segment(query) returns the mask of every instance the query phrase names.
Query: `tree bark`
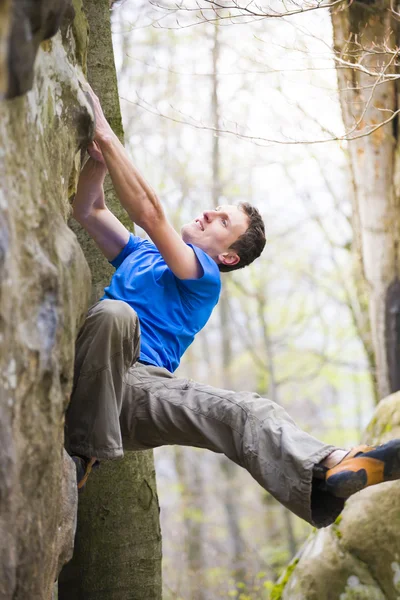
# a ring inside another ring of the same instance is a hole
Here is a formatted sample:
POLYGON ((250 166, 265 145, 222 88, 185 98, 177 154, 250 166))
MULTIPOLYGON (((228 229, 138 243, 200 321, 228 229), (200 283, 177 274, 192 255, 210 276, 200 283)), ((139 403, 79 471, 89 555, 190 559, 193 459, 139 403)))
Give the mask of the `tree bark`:
MULTIPOLYGON (((59 587, 59 600, 156 600, 161 598, 161 538, 153 456, 153 451, 137 452, 126 452, 124 459, 119 461, 104 461, 98 472, 92 475, 79 499, 78 522, 73 559, 61 573, 59 587)), ((90 28, 90 40, 88 54, 88 79, 101 101, 106 117, 122 142, 123 134, 111 37, 109 5, 108 0, 86 0, 84 5, 90 28)), ((73 223, 75 230, 91 269, 93 280, 93 300, 97 300, 102 294, 102 289, 109 279, 112 269, 83 230, 73 223)), ((118 201, 108 176, 105 183, 105 195, 108 206, 126 226, 133 228, 118 201)))
MULTIPOLYGON (((399 149, 398 140, 398 117, 367 136, 349 142, 349 153, 355 192, 354 223, 355 239, 360 241, 363 270, 369 295, 369 309, 373 345, 376 363, 379 395, 383 397, 389 393, 400 389, 400 355, 399 246, 400 224, 398 172, 399 149)), ((363 57, 362 65, 371 71, 393 73, 393 69, 390 65, 391 55, 381 51, 387 45, 394 49, 397 44, 397 25, 390 10, 387 0, 380 2, 356 2, 332 13, 335 49, 337 56, 354 64, 363 57)), ((339 66, 338 72, 339 93, 345 127, 354 136, 386 119, 399 106, 395 82, 382 79, 375 86, 376 78, 353 68, 343 68, 339 66)))

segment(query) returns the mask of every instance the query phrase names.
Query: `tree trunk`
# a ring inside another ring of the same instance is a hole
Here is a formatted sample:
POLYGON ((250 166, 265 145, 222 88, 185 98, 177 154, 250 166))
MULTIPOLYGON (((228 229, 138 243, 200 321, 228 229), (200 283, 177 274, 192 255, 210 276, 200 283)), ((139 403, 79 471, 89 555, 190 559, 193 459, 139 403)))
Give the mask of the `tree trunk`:
MULTIPOLYGON (((257 313, 264 343, 266 359, 266 367, 269 375, 268 388, 268 397, 276 403, 280 404, 279 391, 279 384, 276 377, 275 358, 274 345, 270 333, 267 313, 268 301, 268 286, 267 281, 260 281, 260 290, 257 296, 257 313)), ((287 546, 288 552, 291 557, 296 553, 297 547, 297 543, 294 531, 293 520, 293 516, 288 509, 283 506, 281 507, 287 541, 287 546)))
MULTIPOLYGON (((161 598, 161 539, 153 457, 152 451, 135 453, 126 451, 124 459, 119 461, 104 461, 98 472, 92 475, 79 499, 78 522, 73 560, 65 568, 60 576, 59 591, 59 600, 156 600, 161 598)), ((90 28, 90 41, 88 55, 88 80, 100 98, 107 118, 117 135, 123 140, 123 134, 111 37, 109 5, 108 0, 85 0, 85 10, 90 28)), ((102 289, 107 283, 113 270, 84 231, 73 224, 91 269, 93 280, 93 300, 97 300, 102 294, 102 289)), ((105 195, 108 206, 125 225, 133 227, 117 199, 109 177, 105 181, 105 195)))
POLYGON ((191 449, 187 452, 185 448, 175 446, 175 465, 181 489, 184 525, 185 529, 185 537, 184 546, 188 564, 188 574, 187 578, 189 586, 189 596, 190 600, 206 600, 206 594, 202 583, 205 564, 203 549, 203 524, 204 520, 203 513, 203 507, 204 503, 203 494, 204 484, 201 474, 199 460, 199 453, 191 449), (187 468, 188 458, 190 461, 190 469, 187 468))
MULTIPOLYGON (((243 584, 245 577, 244 560, 245 546, 240 527, 237 500, 232 494, 234 484, 239 468, 223 456, 220 460, 221 471, 225 479, 225 494, 224 503, 227 516, 227 523, 230 540, 230 545, 233 549, 232 561, 234 566, 233 574, 236 584, 243 584)), ((224 280, 219 305, 220 327, 221 334, 222 382, 223 387, 229 389, 231 385, 230 370, 232 357, 231 336, 229 314, 229 299, 226 280, 224 280)), ((220 53, 219 25, 215 23, 213 33, 212 66, 212 120, 214 129, 218 131, 220 124, 218 65, 220 53)), ((212 138, 212 191, 213 207, 218 206, 223 186, 221 179, 220 166, 220 151, 219 138, 216 133, 212 138)))
MULTIPOLYGON (((373 345, 376 362, 379 397, 400 389, 400 295, 399 270, 400 248, 399 244, 400 224, 398 170, 399 151, 398 140, 398 118, 396 118, 369 135, 349 142, 349 153, 355 191, 354 228, 361 252, 363 268, 370 300, 369 305, 373 345)), ((374 2, 356 2, 333 12, 332 16, 335 50, 338 57, 354 64, 363 57, 362 66, 372 71, 394 73, 389 63, 393 56, 381 51, 386 44, 393 49, 397 44, 397 25, 389 8, 389 3, 385 0, 380 3, 374 2)), ((383 121, 398 108, 396 85, 394 81, 383 81, 353 68, 344 68, 339 64, 338 72, 339 92, 345 128, 354 136, 383 121)))

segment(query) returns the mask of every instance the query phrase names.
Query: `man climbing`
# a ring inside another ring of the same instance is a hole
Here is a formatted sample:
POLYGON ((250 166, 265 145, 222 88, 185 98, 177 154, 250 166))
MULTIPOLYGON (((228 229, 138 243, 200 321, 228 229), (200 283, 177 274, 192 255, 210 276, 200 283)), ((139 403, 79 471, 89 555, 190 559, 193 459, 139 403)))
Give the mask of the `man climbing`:
POLYGON ((105 118, 97 97, 91 92, 95 114, 95 140, 88 148, 90 157, 82 170, 73 207, 75 216, 116 269, 102 299, 91 308, 77 339, 73 393, 66 417, 66 445, 77 466, 78 487, 82 488, 95 461, 123 457, 123 449, 142 450, 168 444, 191 445, 222 453, 246 469, 267 490, 295 514, 318 527, 329 525, 342 510, 346 498, 367 486, 400 477, 400 439, 376 448, 363 446, 347 451, 324 444, 299 429, 282 407, 253 393, 227 391, 173 376, 182 355, 211 314, 220 294, 220 273, 244 267, 259 256, 265 245, 265 228, 259 212, 248 204, 220 206, 204 212, 183 227, 180 236, 171 226, 156 195, 135 168, 105 118), (152 242, 133 236, 107 208, 104 201, 103 183, 108 168, 118 198, 132 220, 146 231, 152 242))

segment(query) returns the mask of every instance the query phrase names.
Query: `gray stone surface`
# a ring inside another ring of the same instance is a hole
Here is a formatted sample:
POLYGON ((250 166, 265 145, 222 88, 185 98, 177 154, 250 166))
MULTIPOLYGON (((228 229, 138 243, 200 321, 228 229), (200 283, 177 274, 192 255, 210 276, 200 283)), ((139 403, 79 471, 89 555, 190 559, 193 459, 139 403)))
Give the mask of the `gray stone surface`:
MULTIPOLYGON (((91 112, 81 86, 84 80, 78 58, 84 55, 84 26, 72 22, 39 47, 35 67, 35 82, 31 91, 24 96, 0 102, 0 460, 0 600, 48 600, 51 596, 53 584, 62 563, 71 556, 76 509, 76 493, 73 483, 73 466, 63 453, 63 417, 72 386, 74 341, 87 309, 91 286, 89 269, 76 238, 66 224, 70 211, 68 199, 72 192, 80 164, 80 147, 88 142, 92 132, 91 112), (77 39, 78 29, 83 35, 77 39)), ((35 23, 44 37, 51 35, 58 23, 56 9, 65 10, 58 2, 29 3, 32 7, 30 24, 35 23)), ((7 29, 7 11, 0 9, 0 33, 7 29)))

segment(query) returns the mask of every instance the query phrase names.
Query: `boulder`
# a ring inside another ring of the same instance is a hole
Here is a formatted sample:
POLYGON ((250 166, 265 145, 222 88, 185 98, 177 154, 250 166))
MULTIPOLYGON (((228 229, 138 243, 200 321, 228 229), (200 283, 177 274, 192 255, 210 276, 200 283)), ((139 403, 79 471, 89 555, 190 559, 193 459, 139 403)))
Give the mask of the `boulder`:
POLYGON ((72 388, 74 349, 74 341, 87 309, 91 286, 90 272, 76 238, 66 224, 70 212, 69 197, 73 192, 80 165, 81 148, 87 145, 93 133, 92 112, 83 90, 85 79, 82 71, 85 46, 85 25, 78 1, 73 12, 68 1, 17 2, 2 2, 0 9, 0 87, 9 99, 0 102, 0 496, 0 600, 48 600, 61 565, 72 555, 77 503, 73 464, 63 451, 63 418, 72 388), (55 33, 61 23, 63 29, 55 33))

